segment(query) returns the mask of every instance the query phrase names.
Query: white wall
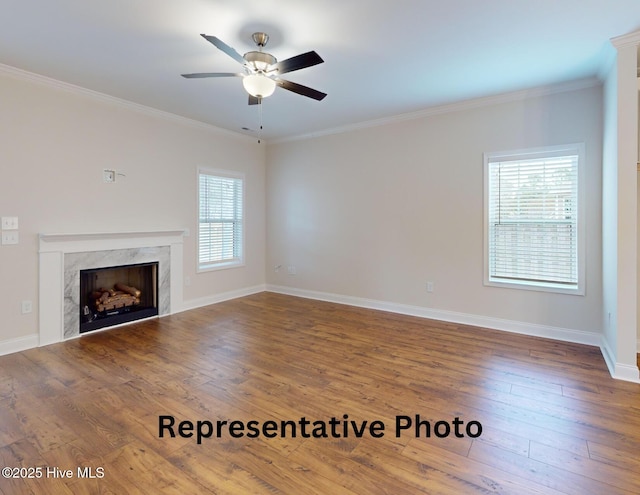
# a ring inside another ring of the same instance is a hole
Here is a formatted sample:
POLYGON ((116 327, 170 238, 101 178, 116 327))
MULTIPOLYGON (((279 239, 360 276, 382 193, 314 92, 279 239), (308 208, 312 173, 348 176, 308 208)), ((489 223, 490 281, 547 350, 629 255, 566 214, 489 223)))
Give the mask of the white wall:
POLYGON ((0 344, 37 333, 38 295, 37 233, 65 233, 191 229, 184 245, 184 277, 190 279, 190 285, 184 288, 185 307, 204 302, 218 295, 264 284, 264 253, 265 151, 254 140, 87 92, 3 68, 0 76, 0 216, 19 216, 20 245, 0 247, 0 344), (197 167, 202 165, 246 172, 246 267, 197 274, 195 237, 197 230, 197 167), (106 168, 123 173, 126 177, 118 176, 115 184, 104 184, 101 171, 106 168), (21 315, 22 300, 33 300, 33 313, 21 315))
POLYGON ((343 296, 424 308, 443 316, 471 316, 470 321, 508 322, 555 329, 575 329, 578 340, 595 342, 602 329, 601 182, 602 136, 602 95, 600 85, 577 90, 492 104, 344 133, 269 145, 267 152, 267 282, 279 290, 343 296), (527 148, 584 141, 586 148, 587 281, 585 297, 483 286, 483 152, 527 148), (434 292, 426 293, 426 281, 434 282, 434 292), (287 274, 287 265, 296 265, 296 275, 287 274))

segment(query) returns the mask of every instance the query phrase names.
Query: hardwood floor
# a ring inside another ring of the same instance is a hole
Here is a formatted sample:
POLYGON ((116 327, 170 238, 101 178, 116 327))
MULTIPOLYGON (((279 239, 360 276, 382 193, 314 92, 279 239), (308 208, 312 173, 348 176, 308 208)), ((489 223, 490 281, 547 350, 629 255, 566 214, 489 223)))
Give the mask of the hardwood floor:
POLYGON ((2 495, 29 494, 432 494, 640 494, 640 385, 612 380, 597 348, 456 325, 268 293, 263 293, 175 315, 93 334, 74 340, 0 357, 0 467, 15 468, 9 474, 39 476, 31 479, 0 478, 2 495), (302 431, 301 417, 311 422, 302 431), (423 422, 416 435, 415 423, 423 422))

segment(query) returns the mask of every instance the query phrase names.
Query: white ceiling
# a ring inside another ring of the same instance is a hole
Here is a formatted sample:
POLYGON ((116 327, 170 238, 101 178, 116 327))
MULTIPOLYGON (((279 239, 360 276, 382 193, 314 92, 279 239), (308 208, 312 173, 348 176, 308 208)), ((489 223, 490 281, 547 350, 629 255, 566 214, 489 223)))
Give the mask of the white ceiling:
POLYGON ((287 74, 284 78, 329 93, 321 103, 278 88, 263 104, 264 138, 277 139, 324 131, 411 112, 458 101, 596 76, 608 49, 609 39, 640 29, 640 0, 291 0, 0 0, 0 63, 237 132, 258 127, 258 106, 249 106, 239 78, 184 79, 179 74, 194 72, 238 72, 239 64, 199 36, 201 32, 218 37, 241 53, 254 49, 250 33, 263 30, 272 37, 266 49, 280 60, 315 49, 326 63, 287 74))

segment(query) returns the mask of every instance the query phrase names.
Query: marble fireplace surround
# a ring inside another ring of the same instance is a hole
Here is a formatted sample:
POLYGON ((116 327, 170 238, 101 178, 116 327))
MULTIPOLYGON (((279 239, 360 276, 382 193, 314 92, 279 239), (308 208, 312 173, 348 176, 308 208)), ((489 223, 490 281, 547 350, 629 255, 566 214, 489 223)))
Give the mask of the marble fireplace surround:
POLYGON ((39 234, 39 345, 46 345, 79 336, 79 271, 83 269, 98 268, 157 261, 159 265, 158 277, 159 295, 158 308, 160 316, 177 312, 182 299, 183 263, 183 230, 169 231, 63 234, 39 234))

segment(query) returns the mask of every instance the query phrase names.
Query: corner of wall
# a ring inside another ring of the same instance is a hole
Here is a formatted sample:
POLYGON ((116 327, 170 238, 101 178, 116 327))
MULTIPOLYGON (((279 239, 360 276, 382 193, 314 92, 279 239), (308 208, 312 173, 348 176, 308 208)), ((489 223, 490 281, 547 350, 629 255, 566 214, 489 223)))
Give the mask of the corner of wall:
MULTIPOLYGON (((636 365, 630 365, 617 362, 605 336, 603 334, 600 347, 603 357, 612 377, 616 379, 636 383, 640 383, 640 371, 636 365)), ((638 348, 638 352, 640 352, 640 338, 637 344, 638 348)))

